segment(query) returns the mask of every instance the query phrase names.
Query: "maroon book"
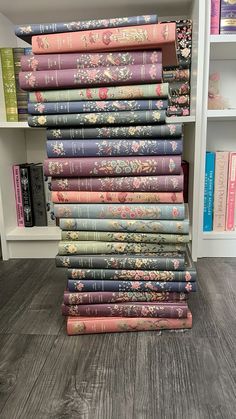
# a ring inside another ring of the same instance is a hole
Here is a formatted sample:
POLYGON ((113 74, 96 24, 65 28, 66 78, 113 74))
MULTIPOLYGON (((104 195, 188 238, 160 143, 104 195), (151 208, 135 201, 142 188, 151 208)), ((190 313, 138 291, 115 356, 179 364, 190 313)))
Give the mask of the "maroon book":
POLYGON ((185 160, 183 160, 181 165, 183 170, 184 183, 183 187, 184 201, 186 204, 188 201, 188 195, 189 177, 189 162, 188 162, 185 160))

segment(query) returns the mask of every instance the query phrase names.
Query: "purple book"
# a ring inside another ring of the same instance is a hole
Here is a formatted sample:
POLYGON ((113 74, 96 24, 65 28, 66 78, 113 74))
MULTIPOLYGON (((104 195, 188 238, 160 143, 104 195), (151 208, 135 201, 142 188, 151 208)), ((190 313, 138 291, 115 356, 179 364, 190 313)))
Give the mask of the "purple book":
POLYGON ((162 50, 151 50, 149 51, 132 51, 116 52, 104 53, 100 52, 92 53, 78 53, 56 54, 48 54, 25 56, 21 57, 21 71, 33 71, 54 70, 90 68, 118 66, 135 65, 158 64, 162 63, 162 50))
POLYGON ((102 67, 95 68, 56 70, 51 70, 31 72, 19 72, 19 79, 20 87, 25 90, 49 89, 70 87, 71 88, 105 85, 107 86, 112 85, 125 85, 131 83, 147 83, 162 82, 162 64, 158 63, 157 64, 137 65, 102 67))
POLYGON ((223 34, 229 34, 236 33, 236 2, 231 0, 232 1, 226 0, 221 0, 220 21, 220 33, 223 34))
POLYGON ((178 176, 152 176, 124 177, 80 178, 52 178, 51 185, 51 191, 103 191, 110 192, 114 191, 121 192, 131 191, 150 192, 176 192, 183 191, 183 174, 178 176))
POLYGON ((148 317, 171 318, 187 318, 187 311, 188 307, 186 302, 161 302, 163 303, 155 302, 124 302, 126 303, 96 304, 74 305, 68 305, 62 304, 62 314, 68 316, 106 316, 111 317, 115 316, 126 317, 148 317))
POLYGON ((89 176, 93 177, 102 176, 119 176, 126 175, 124 176, 159 175, 170 174, 177 175, 181 173, 181 156, 157 156, 153 157, 147 156, 142 156, 138 157, 116 157, 110 158, 108 157, 104 158, 100 157, 96 158, 62 158, 46 159, 44 162, 44 173, 46 176, 59 177, 73 177, 80 176, 84 177, 89 176))

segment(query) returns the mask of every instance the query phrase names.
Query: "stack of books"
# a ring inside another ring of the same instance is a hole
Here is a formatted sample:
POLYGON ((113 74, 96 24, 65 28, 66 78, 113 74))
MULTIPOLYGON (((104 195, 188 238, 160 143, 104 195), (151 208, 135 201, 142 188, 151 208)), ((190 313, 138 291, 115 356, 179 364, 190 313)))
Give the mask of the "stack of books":
POLYGON ((175 66, 178 62, 176 48, 176 23, 158 23, 155 15, 97 21, 77 22, 76 32, 34 35, 32 40, 34 72, 23 66, 20 75, 21 88, 29 91, 30 126, 47 127, 47 158, 44 163, 44 174, 51 177, 52 198, 55 203, 54 212, 59 221, 62 233, 56 265, 67 268, 67 283, 62 310, 67 319, 67 334, 78 334, 122 331, 191 328, 192 317, 187 304, 187 295, 195 290, 196 272, 186 251, 189 240, 189 225, 188 212, 183 200, 183 176, 181 162, 183 147, 183 124, 166 124, 166 112, 169 96, 169 85, 163 82, 163 66, 175 66))

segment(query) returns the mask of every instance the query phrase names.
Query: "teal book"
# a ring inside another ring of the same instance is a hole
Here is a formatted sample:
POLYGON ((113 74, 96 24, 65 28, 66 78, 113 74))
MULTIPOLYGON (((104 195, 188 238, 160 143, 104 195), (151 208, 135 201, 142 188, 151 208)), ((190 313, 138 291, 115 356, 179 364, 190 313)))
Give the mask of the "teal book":
POLYGON ((206 152, 205 171, 205 179, 204 200, 204 204, 203 227, 203 231, 212 231, 213 229, 213 211, 214 195, 214 191, 215 169, 215 153, 213 152, 206 152))

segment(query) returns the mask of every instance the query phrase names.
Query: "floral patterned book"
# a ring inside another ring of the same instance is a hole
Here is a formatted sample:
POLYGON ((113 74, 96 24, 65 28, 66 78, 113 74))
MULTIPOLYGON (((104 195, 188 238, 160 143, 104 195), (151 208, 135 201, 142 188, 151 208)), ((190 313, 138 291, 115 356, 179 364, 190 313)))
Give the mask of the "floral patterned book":
POLYGON ((84 177, 89 176, 93 177, 104 176, 119 176, 126 175, 124 176, 159 175, 177 175, 181 173, 181 156, 177 155, 178 156, 157 156, 123 157, 115 157, 111 158, 107 157, 87 158, 63 158, 45 159, 44 164, 44 173, 46 176, 61 177, 74 177, 79 176, 84 177))
POLYGON ((163 73, 163 81, 165 82, 180 81, 185 82, 189 82, 190 80, 190 70, 188 69, 181 69, 175 68, 177 69, 169 70, 164 70, 163 73))
POLYGON ((183 203, 183 192, 117 192, 105 192, 83 191, 51 191, 51 199, 53 203, 112 203, 159 203, 183 203))
POLYGON ((92 304, 113 303, 133 301, 138 302, 147 302, 160 301, 158 302, 167 301, 185 301, 188 297, 188 293, 179 293, 159 292, 161 293, 153 292, 89 292, 85 293, 81 292, 74 292, 64 291, 63 302, 66 305, 92 304))
POLYGON ((59 88, 69 88, 105 85, 123 85, 132 83, 153 82, 162 82, 162 64, 148 64, 144 65, 139 65, 117 66, 104 67, 79 69, 50 70, 31 72, 19 72, 19 79, 20 87, 24 90, 31 90, 59 88))
POLYGON ((185 263, 186 257, 185 253, 176 252, 176 253, 170 252, 172 253, 165 253, 157 255, 156 254, 122 255, 76 255, 64 256, 56 255, 56 266, 66 268, 101 269, 138 269, 161 270, 169 270, 174 271, 181 270, 185 270, 185 263))
POLYGON ((189 219, 181 220, 148 220, 128 219, 130 220, 122 219, 90 219, 68 218, 61 218, 59 222, 60 228, 63 230, 74 230, 97 231, 113 231, 136 232, 162 233, 183 234, 189 234, 189 219))
POLYGON ((73 305, 68 305, 62 304, 62 314, 66 316, 92 316, 125 317, 143 317, 156 318, 154 317, 163 318, 186 318, 188 309, 187 302, 181 302, 131 302, 104 304, 73 305))
POLYGON ((188 309, 187 314, 187 318, 180 319, 162 318, 143 318, 99 317, 73 317, 71 316, 67 318, 67 335, 74 335, 102 333, 133 332, 138 331, 158 331, 168 329, 176 330, 179 329, 188 329, 192 327, 192 314, 188 309))
POLYGON ((47 139, 84 139, 88 138, 92 139, 101 138, 103 139, 108 138, 120 139, 125 138, 178 138, 182 137, 183 133, 183 124, 164 124, 162 125, 147 125, 119 126, 115 127, 107 126, 92 128, 59 128, 47 129, 47 139))
POLYGON ((143 111, 135 111, 109 112, 87 113, 67 114, 63 114, 32 116, 28 116, 28 125, 34 127, 56 127, 79 126, 102 125, 114 125, 147 124, 164 124, 166 119, 166 111, 162 110, 158 111, 156 110, 148 111, 150 110, 143 111))
POLYGON ((151 253, 170 252, 185 251, 185 244, 177 244, 173 243, 169 244, 140 243, 120 242, 113 242, 91 241, 59 241, 58 248, 58 255, 89 254, 126 254, 151 253))
POLYGON ((168 140, 162 139, 158 140, 146 139, 123 139, 119 140, 111 139, 106 139, 90 140, 48 140, 46 144, 47 150, 47 158, 62 157, 81 157, 110 156, 116 157, 120 156, 163 155, 178 155, 183 153, 183 139, 168 140))
POLYGON ((35 103, 36 102, 45 103, 49 102, 82 101, 115 100, 120 99, 149 99, 153 98, 158 99, 165 99, 169 97, 169 83, 154 83, 152 84, 127 85, 119 86, 95 87, 80 89, 69 89, 51 90, 29 92, 29 102, 35 103))
POLYGON ((33 115, 50 114, 80 113, 85 112, 108 112, 125 111, 148 110, 160 110, 167 109, 169 103, 168 99, 160 100, 125 100, 93 101, 86 101, 52 102, 48 102, 44 103, 40 102, 28 102, 28 113, 33 115))
POLYGON ((79 191, 83 194, 87 191, 104 191, 104 195, 111 192, 116 193, 119 191, 136 191, 134 192, 140 191, 146 193, 154 193, 158 192, 163 193, 167 192, 168 193, 178 193, 183 191, 183 175, 148 176, 116 177, 77 178, 79 177, 67 178, 57 178, 53 177, 51 183, 50 187, 52 191, 79 191))
POLYGON ((94 53, 80 53, 56 54, 47 54, 24 56, 21 59, 21 71, 31 71, 54 70, 68 69, 91 68, 116 66, 135 65, 158 64, 162 64, 162 54, 161 50, 149 50, 145 51, 135 51, 113 52, 102 53, 98 52, 94 53))
POLYGON ((132 281, 128 280, 124 281, 110 280, 80 280, 68 279, 67 283, 69 292, 77 292, 84 291, 82 292, 93 291, 102 291, 125 292, 131 292, 135 291, 146 292, 153 291, 158 292, 162 291, 175 292, 184 292, 188 293, 196 291, 196 282, 171 282, 159 281, 161 282, 153 281, 132 281))

